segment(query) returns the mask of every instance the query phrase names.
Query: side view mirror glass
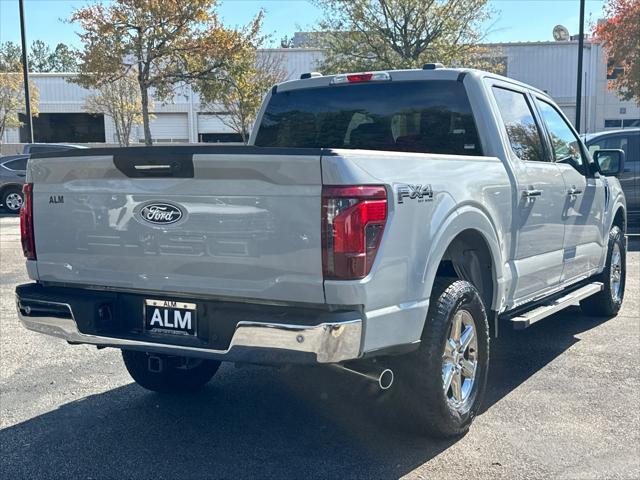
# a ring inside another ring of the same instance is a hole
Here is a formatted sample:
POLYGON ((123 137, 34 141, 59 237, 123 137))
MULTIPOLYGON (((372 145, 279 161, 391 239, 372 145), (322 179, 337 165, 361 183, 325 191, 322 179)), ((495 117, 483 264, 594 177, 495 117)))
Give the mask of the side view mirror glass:
POLYGON ((609 176, 615 176, 619 174, 624 170, 625 152, 619 149, 603 149, 601 150, 597 150, 593 153, 593 157, 600 173, 609 176))

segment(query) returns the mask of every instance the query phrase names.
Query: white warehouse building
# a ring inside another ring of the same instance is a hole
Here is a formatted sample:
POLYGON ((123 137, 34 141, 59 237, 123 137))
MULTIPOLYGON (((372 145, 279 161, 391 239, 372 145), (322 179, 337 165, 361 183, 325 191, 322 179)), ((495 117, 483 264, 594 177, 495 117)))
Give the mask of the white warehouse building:
MULTIPOLYGON (((31 76, 40 93, 39 116, 34 123, 36 141, 96 144, 115 144, 116 140, 113 123, 109 117, 87 114, 84 108, 85 99, 92 92, 68 81, 74 75, 57 73, 35 74, 31 76)), ((504 61, 506 76, 528 83, 549 93, 558 103, 571 121, 575 120, 576 105, 577 41, 560 41, 554 42, 510 43, 488 45, 504 61)), ((197 97, 188 87, 176 94, 171 102, 164 104, 156 102, 151 127, 152 135, 156 143, 239 142, 239 136, 221 121, 218 113, 202 108, 197 97)), ((586 133, 608 129, 640 126, 640 108, 633 102, 623 102, 611 91, 607 89, 607 65, 602 46, 586 41, 584 47, 584 71, 581 130, 586 133)), ((316 71, 323 54, 323 50, 311 48, 268 49, 269 54, 281 56, 289 79, 295 79, 305 72, 316 71)), ((8 129, 2 139, 4 153, 11 153, 11 145, 26 141, 26 133, 17 129, 8 129)), ((143 141, 142 126, 133 131, 133 141, 143 141)))

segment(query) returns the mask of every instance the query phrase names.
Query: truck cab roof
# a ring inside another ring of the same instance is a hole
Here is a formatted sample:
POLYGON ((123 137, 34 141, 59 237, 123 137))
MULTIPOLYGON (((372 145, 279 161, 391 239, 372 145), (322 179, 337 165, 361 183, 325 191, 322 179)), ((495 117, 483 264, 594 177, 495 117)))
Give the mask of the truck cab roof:
MULTIPOLYGON (((476 81, 482 81, 482 79, 489 77, 513 84, 526 89, 534 91, 541 95, 548 96, 546 92, 516 80, 497 74, 481 70, 469 68, 443 68, 438 67, 426 69, 408 69, 372 71, 366 73, 388 73, 391 81, 445 80, 461 80, 468 76, 476 81)), ((364 72, 349 72, 346 73, 316 76, 318 75, 312 75, 308 78, 292 80, 287 81, 279 84, 274 87, 274 92, 306 88, 312 88, 325 87, 335 83, 336 77, 361 75, 364 72)))

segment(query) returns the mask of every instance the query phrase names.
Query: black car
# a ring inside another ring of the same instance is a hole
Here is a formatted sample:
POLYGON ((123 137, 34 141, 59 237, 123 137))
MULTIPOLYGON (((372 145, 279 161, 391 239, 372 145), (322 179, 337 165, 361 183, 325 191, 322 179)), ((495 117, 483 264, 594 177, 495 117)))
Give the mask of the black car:
POLYGON ((627 129, 607 131, 588 135, 585 142, 588 148, 591 153, 600 149, 622 149, 625 153, 625 167, 623 172, 618 177, 625 194, 627 202, 629 225, 640 226, 640 128, 627 128, 627 129))

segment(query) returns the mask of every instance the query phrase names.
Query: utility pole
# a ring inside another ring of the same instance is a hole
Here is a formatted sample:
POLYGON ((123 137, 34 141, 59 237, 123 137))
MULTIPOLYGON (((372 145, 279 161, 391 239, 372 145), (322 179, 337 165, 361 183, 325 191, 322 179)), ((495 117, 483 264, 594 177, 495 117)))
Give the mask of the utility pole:
POLYGON ((581 123, 582 91, 583 63, 584 33, 585 0, 580 0, 580 9, 578 51, 578 62, 576 102, 576 112, 575 127, 579 134, 580 133, 581 123))
POLYGON ((29 143, 34 143, 33 124, 31 112, 29 84, 29 78, 27 58, 27 47, 24 16, 24 0, 19 0, 20 21, 22 52, 22 59, 23 75, 25 99, 26 115, 26 124, 28 131, 28 139, 29 143))

